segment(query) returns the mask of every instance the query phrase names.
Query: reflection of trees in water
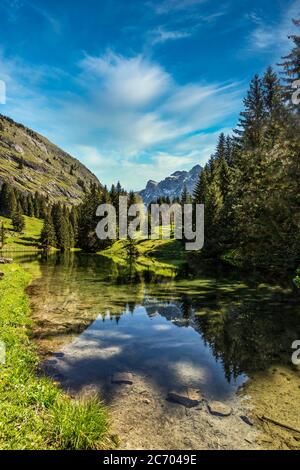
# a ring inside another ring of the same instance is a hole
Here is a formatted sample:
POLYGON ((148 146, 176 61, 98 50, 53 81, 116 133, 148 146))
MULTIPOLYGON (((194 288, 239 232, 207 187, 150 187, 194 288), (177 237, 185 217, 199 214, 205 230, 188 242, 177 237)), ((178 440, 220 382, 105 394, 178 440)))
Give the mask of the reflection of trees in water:
POLYGON ((266 301, 248 301, 239 306, 227 308, 224 313, 202 315, 195 318, 195 327, 201 334, 205 343, 209 345, 215 357, 222 362, 225 374, 228 381, 242 373, 248 373, 255 371, 264 370, 273 364, 285 364, 290 365, 291 349, 292 341, 300 336, 300 311, 296 312, 294 307, 283 304, 271 305, 266 301))
POLYGON ((292 304, 288 295, 276 298, 271 291, 267 289, 268 298, 259 297, 257 283, 245 282, 240 286, 238 282, 222 276, 219 282, 216 277, 199 279, 199 283, 166 281, 152 271, 142 273, 136 269, 135 263, 124 267, 105 257, 66 252, 40 256, 41 269, 43 276, 30 287, 35 316, 40 321, 38 334, 51 337, 81 332, 101 313, 105 322, 110 317, 118 324, 124 311, 133 313, 136 305, 144 305, 150 316, 157 312, 178 326, 193 326, 211 350, 213 354, 223 365, 227 379, 236 378, 239 374, 254 371, 263 370, 275 363, 290 364, 291 348, 292 342, 300 337, 300 311, 296 304, 292 304), (195 311, 204 313, 196 316, 195 311), (110 316, 105 316, 109 309, 110 316))
POLYGON ((172 299, 168 301, 166 300, 162 301, 154 297, 146 296, 144 300, 144 305, 146 309, 148 316, 152 317, 158 314, 170 321, 174 324, 178 326, 185 327, 190 326, 194 312, 192 306, 192 300, 188 295, 183 295, 177 300, 172 299))

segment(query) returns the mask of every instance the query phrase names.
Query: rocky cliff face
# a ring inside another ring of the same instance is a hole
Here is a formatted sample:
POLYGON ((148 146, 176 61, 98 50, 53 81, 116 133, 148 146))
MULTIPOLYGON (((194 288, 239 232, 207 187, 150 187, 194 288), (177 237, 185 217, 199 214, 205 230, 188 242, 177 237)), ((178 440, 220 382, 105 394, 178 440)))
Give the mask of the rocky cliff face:
POLYGON ((143 200, 146 205, 160 197, 169 197, 171 200, 177 197, 180 197, 185 185, 186 185, 188 191, 191 195, 193 193, 195 186, 198 180, 199 175, 203 168, 199 165, 195 165, 190 171, 177 171, 170 176, 159 182, 156 182, 152 180, 148 181, 146 188, 139 193, 143 200))
POLYGON ((88 188, 91 183, 95 183, 100 184, 97 178, 82 164, 77 160, 53 144, 44 137, 4 116, 0 115, 0 187, 4 181, 8 181, 19 190, 33 193, 36 191, 49 196, 50 201, 61 201, 70 204, 79 204, 84 195, 84 188, 88 188))

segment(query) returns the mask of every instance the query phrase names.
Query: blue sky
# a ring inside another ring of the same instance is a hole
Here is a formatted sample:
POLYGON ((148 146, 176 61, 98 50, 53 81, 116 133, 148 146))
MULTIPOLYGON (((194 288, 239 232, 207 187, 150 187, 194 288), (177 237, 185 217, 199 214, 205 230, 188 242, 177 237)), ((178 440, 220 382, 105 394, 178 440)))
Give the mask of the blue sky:
POLYGON ((142 189, 148 179, 160 179, 179 169, 189 169, 196 163, 204 164, 213 151, 219 131, 229 132, 235 125, 249 81, 255 73, 262 73, 269 64, 275 65, 290 46, 287 35, 293 32, 292 18, 300 12, 300 0, 172 0, 85 0, 0 0, 0 79, 7 83, 7 103, 0 106, 0 112, 40 132, 87 165, 106 185, 120 180, 127 189, 142 189))

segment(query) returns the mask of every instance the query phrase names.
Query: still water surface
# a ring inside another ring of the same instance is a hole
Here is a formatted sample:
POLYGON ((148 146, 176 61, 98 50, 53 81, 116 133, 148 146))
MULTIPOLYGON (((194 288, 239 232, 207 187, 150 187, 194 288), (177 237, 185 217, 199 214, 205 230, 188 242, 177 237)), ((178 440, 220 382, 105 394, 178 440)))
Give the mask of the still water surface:
POLYGON ((53 362, 64 357, 64 367, 69 385, 79 389, 83 386, 96 383, 104 390, 113 372, 128 371, 144 377, 148 376, 155 386, 162 390, 179 389, 187 386, 199 389, 205 397, 223 400, 232 396, 247 379, 275 364, 291 367, 291 343, 300 337, 300 314, 299 303, 293 299, 289 289, 224 272, 204 273, 193 276, 185 272, 185 278, 167 279, 145 273, 129 273, 105 257, 74 254, 69 255, 54 254, 47 257, 39 255, 14 255, 15 260, 23 265, 33 273, 34 280, 29 289, 35 325, 35 338, 42 350, 53 362))

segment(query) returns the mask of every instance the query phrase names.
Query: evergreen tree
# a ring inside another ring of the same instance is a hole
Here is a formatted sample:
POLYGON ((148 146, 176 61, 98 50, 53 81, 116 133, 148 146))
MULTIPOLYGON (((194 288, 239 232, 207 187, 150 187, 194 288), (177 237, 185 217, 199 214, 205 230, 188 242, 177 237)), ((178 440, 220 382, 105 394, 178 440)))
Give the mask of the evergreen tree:
POLYGON ((234 162, 233 155, 233 144, 232 139, 229 135, 226 137, 225 146, 225 158, 229 166, 233 166, 234 162))
POLYGON ((1 224, 0 233, 0 245, 1 249, 5 246, 6 238, 6 232, 4 223, 2 220, 1 224))
POLYGON ((55 231, 57 246, 61 251, 65 251, 70 249, 72 240, 71 239, 70 229, 70 225, 64 208, 58 203, 52 207, 51 215, 55 231))
POLYGON ((74 246, 78 245, 77 244, 78 238, 78 229, 79 231, 78 222, 78 211, 77 207, 73 206, 71 210, 69 219, 72 226, 74 241, 74 246))
POLYGON ((65 251, 70 249, 70 238, 69 225, 65 218, 60 215, 60 223, 59 227, 56 228, 57 248, 58 248, 62 251, 65 251))
POLYGON ((6 217, 12 217, 12 214, 16 211, 17 207, 17 202, 14 190, 12 186, 8 183, 4 182, 2 186, 0 198, 0 205, 1 215, 5 216, 6 217))
POLYGON ((220 159, 223 158, 225 159, 226 157, 226 141, 225 134, 223 133, 221 133, 219 137, 216 152, 216 157, 220 159))
POLYGON ((49 250, 52 247, 56 247, 56 236, 54 226, 51 217, 50 213, 48 213, 45 218, 41 234, 40 241, 40 242, 42 246, 45 250, 49 250))
POLYGON ((206 164, 206 167, 200 172, 197 184, 196 184, 193 196, 193 200, 195 204, 205 204, 206 197, 208 185, 208 167, 206 164))
MULTIPOLYGON (((283 73, 285 84, 285 96, 289 109, 298 114, 300 113, 300 106, 293 103, 292 101, 292 97, 295 91, 295 84, 296 81, 300 80, 300 35, 293 35, 289 37, 293 43, 293 47, 289 54, 283 57, 283 62, 279 65, 281 65, 283 69, 283 73)), ((296 26, 300 28, 300 19, 294 20, 293 21, 296 26)), ((296 86, 299 90, 299 85, 298 87, 296 83, 296 86)))
POLYGON ((262 81, 257 74, 250 83, 250 87, 247 96, 244 100, 244 110, 240 115, 240 119, 238 124, 238 128, 234 131, 236 135, 235 140, 239 147, 245 150, 253 150, 261 144, 264 130, 265 118, 266 117, 264 99, 262 81))
POLYGON ((278 77, 271 67, 269 67, 266 72, 263 78, 263 92, 264 104, 266 116, 265 121, 264 142, 267 146, 272 148, 280 138, 284 127, 284 123, 288 117, 284 106, 282 86, 281 85, 278 77))
POLYGON ((110 197, 112 204, 115 204, 117 201, 117 192, 114 184, 112 184, 110 192, 110 197))
POLYGON ((181 198, 180 200, 182 207, 185 204, 191 203, 191 197, 188 192, 187 187, 185 184, 181 194, 181 198))
POLYGON ((25 220, 22 214, 21 208, 19 204, 16 209, 12 215, 12 223, 14 230, 20 233, 22 233, 25 227, 25 220))
POLYGON ((30 217, 33 217, 34 215, 34 208, 33 199, 31 194, 29 194, 27 199, 28 213, 27 215, 30 217))
POLYGON ((78 246, 83 250, 87 252, 94 252, 98 250, 102 247, 107 245, 110 242, 106 241, 99 240, 96 233, 97 220, 96 213, 98 207, 102 201, 102 193, 100 188, 96 185, 92 185, 89 192, 87 193, 83 202, 79 209, 79 217, 78 246))

